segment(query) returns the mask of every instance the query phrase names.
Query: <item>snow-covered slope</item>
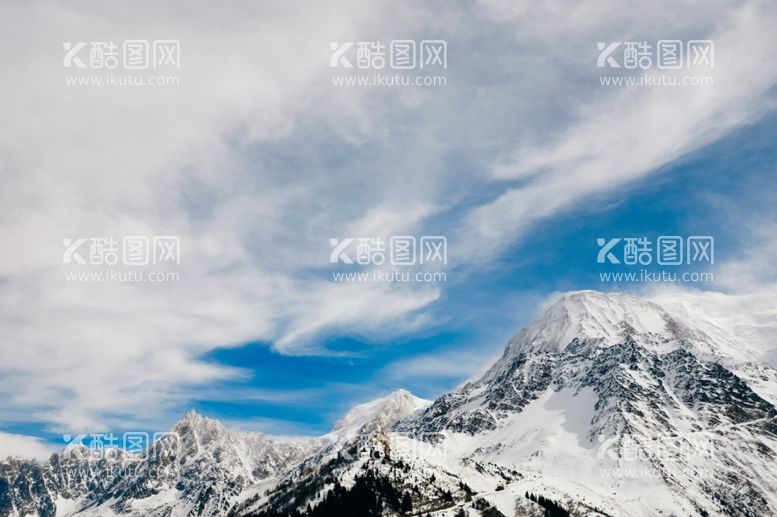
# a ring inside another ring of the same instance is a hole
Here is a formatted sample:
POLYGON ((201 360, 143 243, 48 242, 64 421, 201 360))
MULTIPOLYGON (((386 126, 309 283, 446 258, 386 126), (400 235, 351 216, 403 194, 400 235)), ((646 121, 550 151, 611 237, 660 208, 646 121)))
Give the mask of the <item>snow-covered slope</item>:
POLYGON ((777 404, 777 293, 740 294, 736 295, 713 292, 672 292, 652 297, 653 301, 685 321, 692 321, 694 325, 700 328, 716 342, 728 344, 726 354, 718 360, 745 380, 752 389, 773 404, 777 404))
POLYGON ((777 293, 727 294, 716 292, 675 292, 671 291, 655 295, 649 299, 685 321, 693 322, 694 326, 701 328, 717 341, 735 343, 735 350, 729 350, 733 356, 743 360, 754 360, 777 368, 777 293))

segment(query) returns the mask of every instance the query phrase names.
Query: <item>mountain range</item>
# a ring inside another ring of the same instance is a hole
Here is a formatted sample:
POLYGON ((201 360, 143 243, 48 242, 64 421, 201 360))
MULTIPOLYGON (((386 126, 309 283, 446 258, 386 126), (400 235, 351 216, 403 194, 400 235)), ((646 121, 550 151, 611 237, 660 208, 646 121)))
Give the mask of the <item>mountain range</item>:
POLYGON ((93 516, 116 515, 163 516, 307 516, 430 515, 438 517, 538 515, 743 515, 777 515, 777 372, 773 363, 775 314, 757 314, 757 324, 713 314, 692 296, 671 296, 650 300, 629 295, 584 291, 565 294, 507 343, 503 354, 487 371, 431 402, 401 390, 354 408, 326 435, 313 438, 278 438, 259 433, 231 432, 217 421, 190 411, 139 460, 121 450, 95 461, 83 446, 72 446, 42 462, 12 458, 0 464, 0 516, 93 516))

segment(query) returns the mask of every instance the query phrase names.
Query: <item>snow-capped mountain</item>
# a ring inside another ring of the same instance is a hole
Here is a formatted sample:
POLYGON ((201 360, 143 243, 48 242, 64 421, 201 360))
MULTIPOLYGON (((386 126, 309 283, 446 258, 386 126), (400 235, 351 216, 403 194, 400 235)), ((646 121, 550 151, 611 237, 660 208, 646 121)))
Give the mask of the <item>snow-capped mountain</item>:
POLYGON ((281 440, 259 433, 229 432, 217 421, 190 411, 149 450, 147 457, 138 459, 125 454, 118 449, 97 459, 90 458, 90 450, 83 446, 70 447, 44 464, 28 461, 13 461, 0 465, 0 515, 91 515, 98 516, 120 514, 144 516, 157 515, 224 515, 244 491, 266 482, 281 474, 321 446, 318 439, 281 440))
MULTIPOLYGON (((484 375, 439 398, 426 409, 397 423, 391 430, 379 430, 348 444, 340 454, 311 458, 285 476, 278 485, 244 514, 272 517, 298 511, 303 515, 337 515, 361 504, 362 511, 377 512, 376 508, 441 516, 461 515, 461 510, 490 515, 521 515, 547 511, 586 515, 777 515, 777 411, 773 403, 758 394, 736 370, 754 360, 747 347, 737 347, 738 337, 704 319, 701 324, 677 316, 657 303, 623 294, 605 294, 589 291, 566 294, 508 343, 503 355, 484 375)), ((762 364, 765 376, 775 372, 762 364)))
POLYGON ((756 338, 770 340, 768 313, 759 313, 756 330, 740 319, 733 323, 704 311, 687 298, 669 297, 646 300, 627 295, 586 291, 566 294, 509 341, 502 356, 486 372, 430 403, 403 390, 354 408, 325 436, 304 441, 284 441, 258 434, 231 433, 215 421, 190 412, 172 429, 180 438, 174 443, 162 442, 136 472, 108 481, 102 469, 84 477, 64 476, 63 462, 85 461, 66 454, 55 455, 49 463, 13 462, 0 466, 0 514, 81 515, 135 514, 140 515, 366 516, 371 515, 497 516, 528 515, 777 515, 777 372, 763 359, 770 354, 758 349, 756 338))
POLYGON ((430 435, 454 453, 517 468, 523 475, 534 475, 529 491, 550 488, 554 498, 572 506, 581 487, 590 493, 585 497, 609 513, 630 515, 654 512, 686 514, 765 514, 777 512, 777 435, 777 411, 773 404, 756 394, 744 380, 724 365, 751 358, 735 348, 736 336, 714 340, 704 327, 680 320, 655 303, 622 294, 606 295, 592 291, 567 294, 509 342, 503 356, 484 376, 443 397, 420 416, 398 427, 426 440, 430 435))
POLYGON ((330 433, 318 438, 280 439, 257 433, 227 431, 220 422, 190 411, 150 449, 147 457, 139 460, 117 449, 96 459, 89 456, 94 452, 82 445, 70 446, 43 464, 32 461, 12 460, 0 464, 0 516, 38 515, 42 517, 70 515, 87 516, 122 515, 153 516, 215 516, 227 514, 234 505, 273 485, 276 478, 313 453, 339 448, 339 444, 390 426, 432 403, 416 397, 405 390, 398 390, 390 395, 355 407, 338 422, 330 433))

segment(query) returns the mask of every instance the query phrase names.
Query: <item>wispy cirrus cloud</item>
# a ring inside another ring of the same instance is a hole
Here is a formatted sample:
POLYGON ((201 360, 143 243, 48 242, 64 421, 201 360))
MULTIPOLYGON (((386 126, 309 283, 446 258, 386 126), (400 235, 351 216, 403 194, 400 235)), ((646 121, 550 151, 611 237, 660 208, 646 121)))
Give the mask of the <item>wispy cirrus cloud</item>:
POLYGON ((753 2, 727 12, 729 16, 709 38, 715 42, 715 67, 710 71, 715 86, 699 88, 640 88, 608 89, 595 100, 578 108, 575 121, 562 128, 559 134, 546 144, 525 146, 515 153, 513 160, 496 166, 493 171, 494 178, 505 180, 525 180, 519 186, 508 188, 492 201, 477 207, 468 215, 461 231, 472 258, 487 260, 537 221, 566 209, 594 194, 611 191, 642 178, 681 157, 760 117, 766 109, 773 109, 772 90, 777 79, 777 55, 774 45, 765 43, 774 39, 770 25, 777 15, 773 4, 753 2))

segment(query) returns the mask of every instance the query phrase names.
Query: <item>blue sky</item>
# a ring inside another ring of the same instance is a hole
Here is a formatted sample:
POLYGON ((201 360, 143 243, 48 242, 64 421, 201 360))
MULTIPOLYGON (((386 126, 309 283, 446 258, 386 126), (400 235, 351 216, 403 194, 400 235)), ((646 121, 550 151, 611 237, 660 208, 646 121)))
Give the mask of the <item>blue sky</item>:
MULTIPOLYGON (((646 180, 587 201, 538 225, 491 267, 470 274, 446 287, 443 297, 426 309, 440 322, 421 332, 384 341, 369 341, 363 336, 337 336, 327 339, 325 349, 348 353, 347 357, 289 356, 274 353, 269 343, 254 343, 238 348, 213 351, 208 359, 251 370, 251 379, 221 386, 227 390, 247 387, 266 391, 264 402, 220 402, 204 399, 194 405, 199 411, 233 421, 245 421, 244 425, 268 431, 284 433, 325 433, 349 407, 399 388, 407 388, 419 396, 432 399, 456 386, 501 352, 508 338, 536 315, 536 302, 552 292, 583 289, 641 291, 644 285, 602 283, 598 273, 609 269, 596 263, 596 237, 680 235, 713 235, 716 240, 716 261, 736 260, 740 250, 753 246, 745 222, 774 216, 773 194, 763 187, 777 182, 777 150, 773 144, 777 131, 777 118, 771 117, 707 146, 667 166, 646 180), (470 360, 463 368, 441 373, 430 367, 426 374, 402 376, 386 375, 392 364, 419 357, 433 363, 437 354, 445 362, 459 352, 470 360), (283 397, 299 392, 290 403, 283 397)), ((702 283, 691 286, 700 289, 720 289, 720 285, 702 283)), ((450 254, 455 256, 455 245, 451 245, 450 254)))
POLYGON ((580 289, 649 291, 657 286, 602 284, 598 273, 620 269, 596 264, 597 237, 713 235, 716 248, 715 283, 680 286, 734 293, 775 290, 777 233, 774 210, 777 61, 776 5, 758 0, 712 0, 701 13, 694 2, 631 3, 595 0, 561 18, 553 4, 492 0, 457 2, 397 0, 283 3, 241 0, 226 8, 175 0, 163 3, 90 5, 14 4, 0 6, 0 37, 10 49, 0 85, 5 123, 0 133, 0 237, 11 253, 0 254, 0 452, 40 455, 40 437, 56 442, 61 434, 168 428, 191 406, 236 428, 299 434, 322 434, 353 405, 404 387, 427 399, 441 395, 489 363, 555 292, 580 289), (178 85, 164 88, 78 87, 66 82, 72 74, 90 75, 61 65, 63 42, 135 39, 178 39, 182 58, 178 85), (330 238, 444 235, 449 241, 446 283, 332 282, 332 273, 349 269, 329 263, 330 238), (447 41, 445 87, 342 87, 332 79, 345 70, 330 67, 331 42, 400 39, 447 41), (709 39, 715 44, 715 67, 704 72, 714 83, 698 87, 608 87, 599 82, 603 73, 627 73, 597 68, 597 42, 709 39), (101 269, 63 261, 65 239, 135 236, 179 236, 182 261, 164 271, 180 275, 175 282, 72 282, 67 275, 101 269))

